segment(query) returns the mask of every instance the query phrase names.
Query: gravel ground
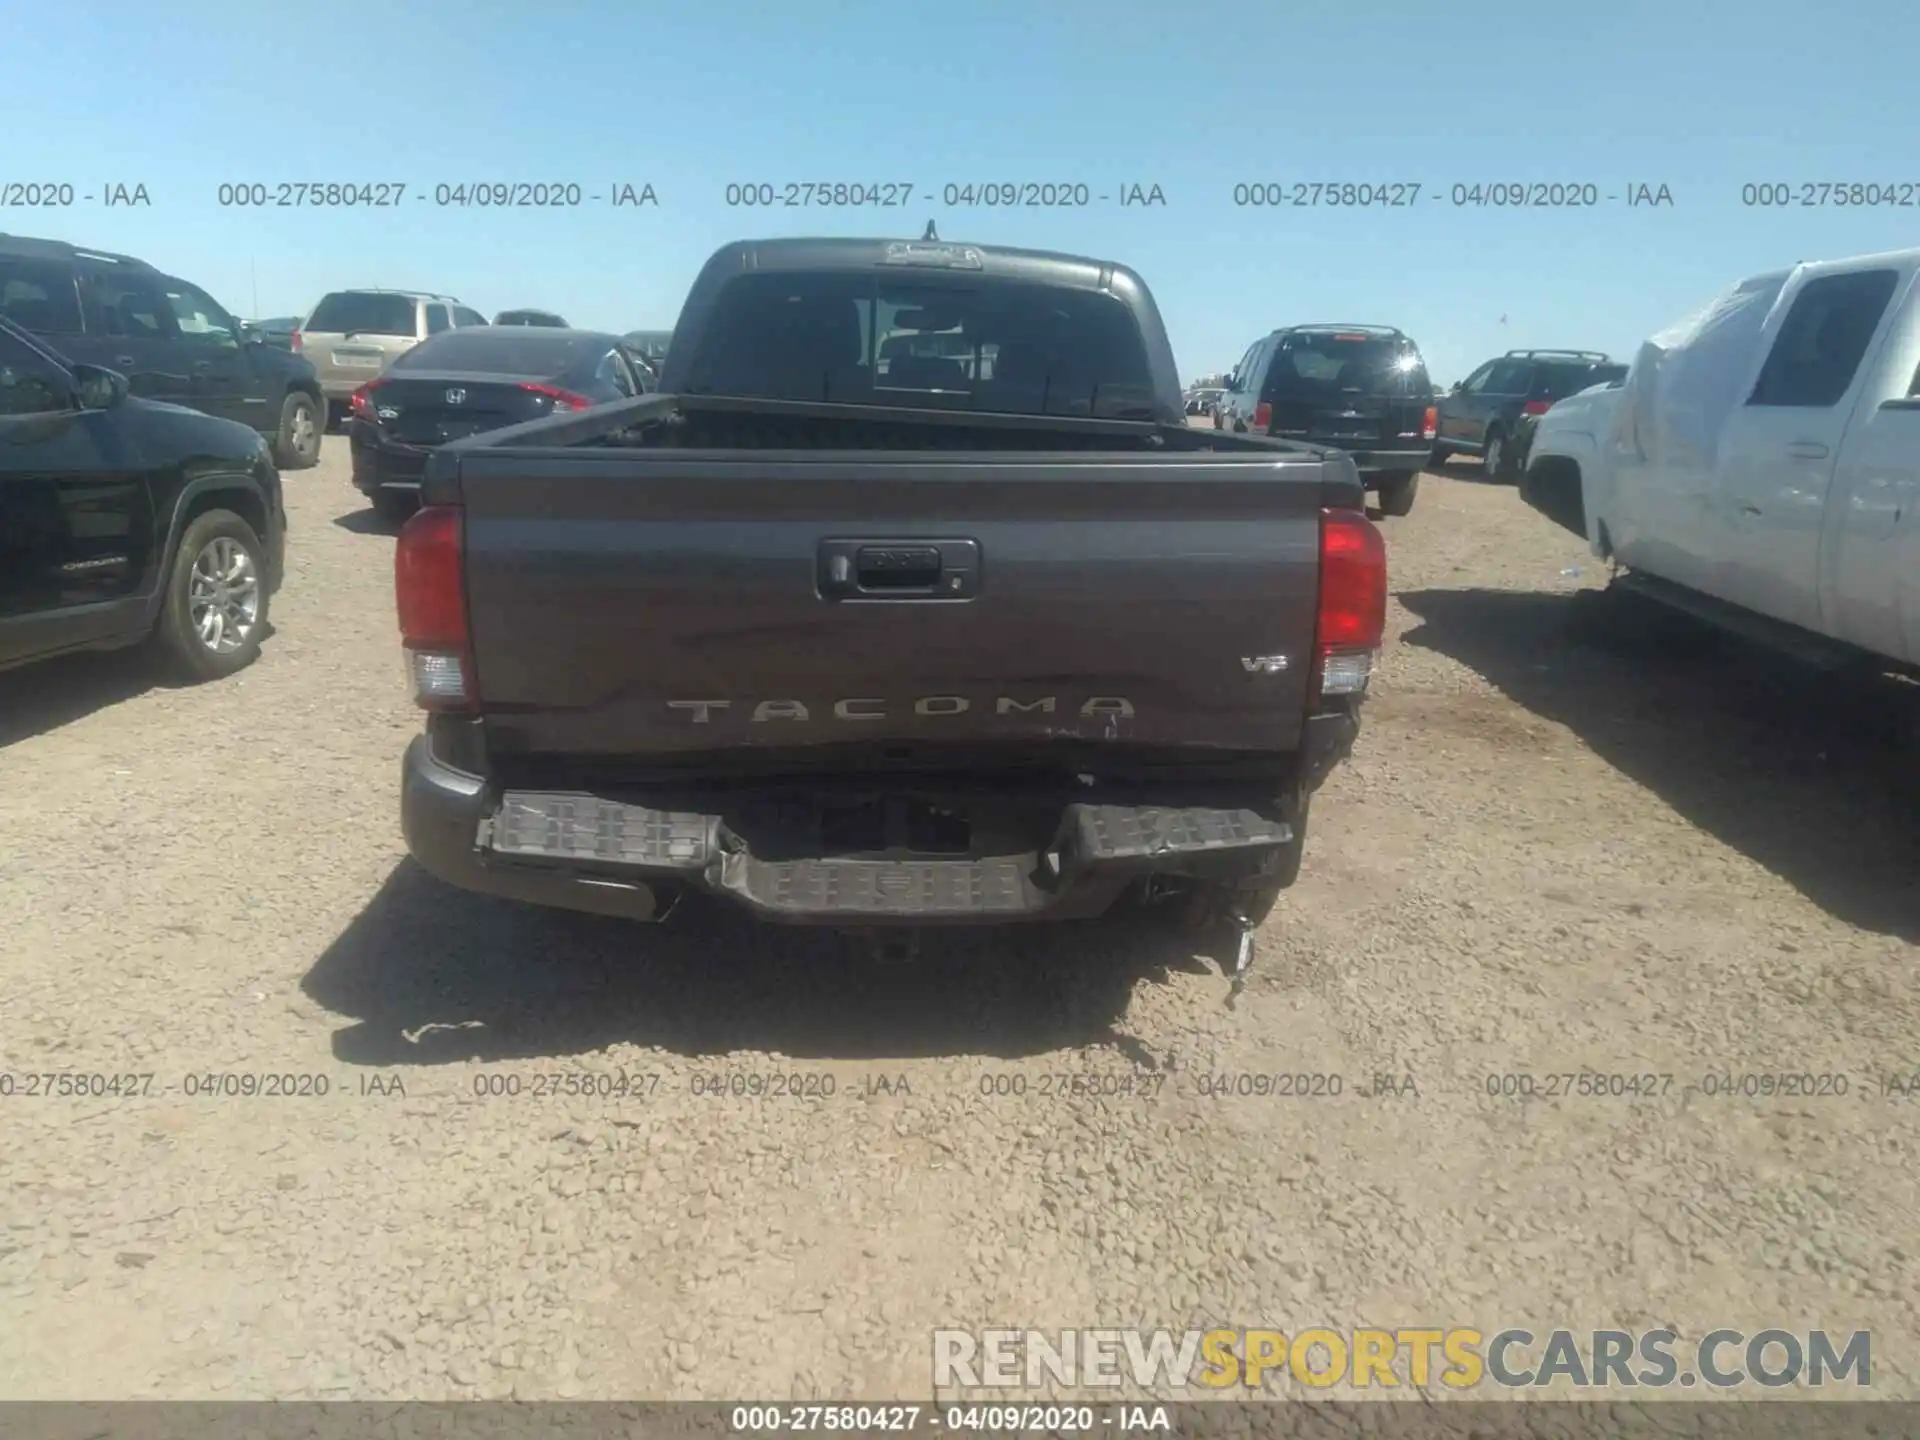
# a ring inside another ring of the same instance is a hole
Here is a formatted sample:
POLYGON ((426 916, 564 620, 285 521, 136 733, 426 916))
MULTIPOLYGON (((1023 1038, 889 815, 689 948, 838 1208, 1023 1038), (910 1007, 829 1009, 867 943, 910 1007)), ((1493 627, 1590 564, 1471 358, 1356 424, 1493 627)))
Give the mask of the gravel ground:
POLYGON ((443 889, 408 864, 397 828, 397 762, 417 719, 404 698, 390 601, 390 540, 357 502, 336 437, 318 469, 289 475, 291 572, 262 661, 233 682, 192 690, 152 687, 128 655, 84 657, 6 676, 0 719, 5 1070, 151 1073, 146 1097, 4 1100, 5 1232, 0 1237, 0 1394, 10 1397, 878 1397, 928 1394, 931 1329, 945 1325, 1481 1325, 1872 1329, 1877 1396, 1917 1396, 1916 1107, 1882 1091, 1883 1077, 1920 1071, 1915 975, 1920 916, 1912 753, 1880 716, 1912 713, 1904 691, 1828 694, 1724 645, 1592 649, 1568 628, 1601 578, 1582 547, 1461 464, 1388 529, 1395 583, 1390 647, 1357 753, 1317 799, 1304 877, 1271 919, 1244 988, 1172 932, 1127 921, 937 942, 909 968, 852 958, 827 937, 718 917, 657 930, 521 908, 443 889), (1671 1074, 1659 1098, 1493 1099, 1484 1076, 1580 1070, 1671 1074), (1844 1074, 1845 1097, 1709 1099, 1699 1076, 1781 1071, 1844 1074), (1338 1075, 1340 1096, 1204 1095, 1206 1076, 1338 1075), (199 1076, 322 1076, 325 1096, 191 1095, 199 1076), (548 1074, 636 1077, 626 1098, 531 1096, 548 1074), (772 1074, 802 1076, 803 1097, 733 1094, 772 1074), (1104 1094, 1057 1094, 1060 1074, 1093 1077, 1104 1094))

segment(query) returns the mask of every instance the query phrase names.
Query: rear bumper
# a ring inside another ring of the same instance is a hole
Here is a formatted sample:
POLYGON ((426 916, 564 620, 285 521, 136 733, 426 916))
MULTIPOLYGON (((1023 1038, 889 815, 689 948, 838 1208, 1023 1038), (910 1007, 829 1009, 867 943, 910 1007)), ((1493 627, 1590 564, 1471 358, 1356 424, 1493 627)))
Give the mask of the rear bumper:
POLYGON ((1420 471, 1424 469, 1431 455, 1431 445, 1425 443, 1418 449, 1390 449, 1348 450, 1364 483, 1370 483, 1385 475, 1420 471))
POLYGON ((428 872, 457 887, 525 902, 643 920, 662 918, 678 892, 697 889, 742 905, 764 919, 788 923, 851 926, 1002 923, 1091 917, 1105 911, 1129 884, 1148 874, 1238 876, 1295 840, 1292 826, 1269 811, 1076 804, 1066 807, 1052 842, 1035 852, 978 859, 762 859, 750 854, 716 814, 653 810, 578 793, 512 792, 503 796, 485 780, 442 764, 424 734, 411 743, 403 760, 402 825, 410 853, 428 872))
POLYGON ((419 492, 428 451, 420 447, 399 451, 368 438, 360 421, 351 422, 349 433, 353 485, 364 494, 370 495, 380 490, 419 492))

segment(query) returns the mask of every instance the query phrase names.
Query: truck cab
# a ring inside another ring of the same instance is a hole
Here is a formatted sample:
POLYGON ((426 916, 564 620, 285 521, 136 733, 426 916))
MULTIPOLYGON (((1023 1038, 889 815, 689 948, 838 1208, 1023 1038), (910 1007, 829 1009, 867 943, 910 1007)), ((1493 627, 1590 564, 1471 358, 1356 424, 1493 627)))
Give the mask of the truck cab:
POLYGON ((1855 648, 1897 664, 1920 664, 1920 338, 1920 249, 1796 266, 1752 277, 1643 345, 1622 385, 1588 390, 1553 407, 1540 421, 1521 493, 1528 503, 1586 538, 1595 553, 1672 590, 1670 596, 1855 648))

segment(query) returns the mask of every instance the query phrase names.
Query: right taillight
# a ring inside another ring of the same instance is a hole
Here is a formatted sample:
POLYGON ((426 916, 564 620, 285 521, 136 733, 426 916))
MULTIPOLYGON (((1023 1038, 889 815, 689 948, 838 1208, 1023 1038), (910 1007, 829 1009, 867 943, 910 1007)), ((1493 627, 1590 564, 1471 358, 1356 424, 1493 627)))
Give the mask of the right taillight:
POLYGON ((1314 674, 1316 696, 1364 695, 1384 635, 1387 589, 1385 545, 1380 531, 1360 510, 1326 507, 1320 512, 1319 585, 1314 674))
POLYGON ((1528 416, 1538 416, 1543 415, 1550 409, 1553 402, 1549 400, 1528 400, 1523 406, 1523 413, 1528 416))
POLYGON ((1424 412, 1422 428, 1422 440, 1433 441, 1437 435, 1437 406, 1427 406, 1424 412))
POLYGON ((478 704, 467 614, 463 558, 464 511, 458 506, 433 505, 420 508, 402 527, 395 551, 395 590, 399 624, 416 703, 429 710, 467 710, 478 704))
POLYGON ((583 411, 594 407, 597 402, 592 399, 550 384, 535 382, 519 382, 518 389, 547 398, 551 401, 551 407, 554 412, 583 411))

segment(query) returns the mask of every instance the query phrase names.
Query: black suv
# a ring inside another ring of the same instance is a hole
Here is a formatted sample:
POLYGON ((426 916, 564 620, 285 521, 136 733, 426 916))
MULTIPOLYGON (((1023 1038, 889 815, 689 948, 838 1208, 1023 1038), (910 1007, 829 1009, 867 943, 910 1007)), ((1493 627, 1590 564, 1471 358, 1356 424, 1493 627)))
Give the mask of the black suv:
POLYGON ((1412 339, 1396 328, 1366 325, 1298 325, 1277 329, 1253 344, 1231 375, 1214 412, 1216 428, 1308 442, 1348 451, 1368 488, 1378 492, 1381 513, 1397 517, 1410 513, 1435 433, 1436 413, 1432 386, 1422 355, 1412 339))
POLYGON ((314 465, 319 458, 324 409, 317 375, 310 361, 252 333, 202 290, 134 258, 53 241, 0 235, 0 316, 49 342, 73 361, 122 372, 134 397, 182 405, 248 426, 271 440, 278 465, 290 469, 314 465))
POLYGON ((1602 352, 1566 350, 1515 350, 1480 367, 1440 400, 1437 432, 1429 464, 1436 469, 1456 453, 1482 456, 1488 476, 1511 477, 1524 469, 1526 454, 1538 418, 1558 400, 1592 386, 1621 379, 1628 369, 1602 352))
POLYGON ((0 669, 75 650, 118 648, 152 638, 178 671, 197 681, 221 678, 243 668, 257 656, 284 567, 285 510, 280 478, 263 438, 242 425, 129 396, 126 376, 89 364, 73 364, 15 325, 0 319, 0 669))

